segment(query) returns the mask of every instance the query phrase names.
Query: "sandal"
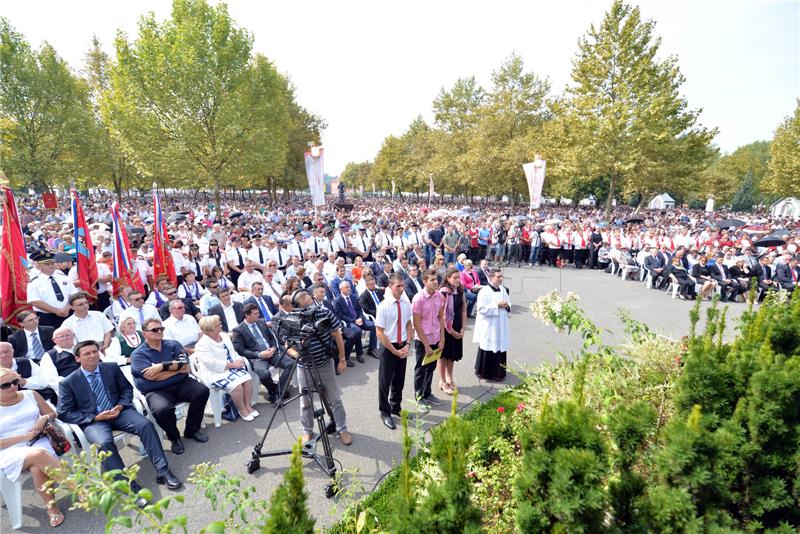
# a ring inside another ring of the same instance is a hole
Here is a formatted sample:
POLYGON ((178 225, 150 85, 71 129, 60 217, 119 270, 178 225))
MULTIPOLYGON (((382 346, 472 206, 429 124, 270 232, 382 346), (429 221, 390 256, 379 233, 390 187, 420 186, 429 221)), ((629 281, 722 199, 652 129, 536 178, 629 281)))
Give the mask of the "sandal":
POLYGON ((449 384, 441 383, 440 384, 440 388, 445 394, 449 395, 453 395, 453 390, 454 389, 450 388, 449 384))
POLYGON ((60 510, 56 513, 48 513, 49 517, 49 522, 50 526, 54 528, 60 526, 64 522, 65 518, 64 514, 60 510))

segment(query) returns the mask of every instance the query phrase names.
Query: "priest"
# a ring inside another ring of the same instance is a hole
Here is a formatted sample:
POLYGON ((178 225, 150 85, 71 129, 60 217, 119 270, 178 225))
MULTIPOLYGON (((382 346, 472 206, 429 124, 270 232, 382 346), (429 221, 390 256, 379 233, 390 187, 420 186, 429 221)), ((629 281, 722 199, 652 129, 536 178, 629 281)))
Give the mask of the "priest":
POLYGON ((507 288, 502 286, 503 274, 499 269, 494 269, 489 273, 488 284, 479 291, 476 303, 477 315, 474 328, 473 343, 478 343, 479 347, 475 367, 476 376, 484 380, 503 381, 506 375, 507 353, 509 345, 509 328, 510 300, 507 288))

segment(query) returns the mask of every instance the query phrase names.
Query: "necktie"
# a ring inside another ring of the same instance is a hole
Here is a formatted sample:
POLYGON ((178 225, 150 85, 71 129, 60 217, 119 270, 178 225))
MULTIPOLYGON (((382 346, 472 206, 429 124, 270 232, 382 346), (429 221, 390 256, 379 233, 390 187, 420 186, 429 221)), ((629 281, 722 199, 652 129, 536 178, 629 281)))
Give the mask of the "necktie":
POLYGON ((195 263, 196 271, 196 275, 198 278, 198 280, 201 276, 201 270, 199 261, 196 258, 194 262, 195 263))
POLYGON ((55 280, 53 276, 50 276, 49 279, 57 300, 60 302, 64 300, 64 296, 61 289, 58 284, 55 280))
POLYGON ((97 370, 89 375, 90 385, 96 399, 97 413, 113 409, 113 407, 107 395, 104 387, 99 377, 99 370, 97 370))
POLYGON ((346 302, 351 313, 355 316, 355 312, 350 298, 349 296, 347 297, 345 297, 346 302))
POLYGON ((317 242, 316 238, 313 238, 314 246, 315 256, 319 254, 318 242, 317 242))
POLYGON ((250 326, 251 331, 260 351, 266 350, 267 346, 266 345, 266 341, 257 326, 256 323, 252 323, 250 326))
POLYGON ((380 302, 375 291, 371 291, 371 294, 377 306, 378 304, 379 306, 380 302))
POLYGON ((259 262, 262 266, 264 262, 263 257, 263 252, 260 246, 259 248, 258 246, 259 262))
POLYGON ((279 247, 277 251, 278 259, 278 265, 279 267, 283 265, 284 265, 284 263, 282 259, 281 250, 279 247))
POLYGON ((361 237, 361 239, 364 251, 366 252, 368 250, 366 244, 366 243, 363 237, 361 237))
POLYGON ((396 343, 401 345, 402 341, 402 334, 401 336, 402 328, 402 316, 401 305, 399 300, 396 301, 397 307, 397 330, 396 343))
POLYGON ((41 342, 38 336, 38 332, 33 332, 31 335, 31 342, 32 348, 34 355, 34 359, 38 362, 41 358, 45 351, 41 342))
POLYGON ((262 298, 258 298, 257 303, 261 311, 262 317, 264 320, 268 321, 272 318, 271 317, 266 306, 265 306, 262 298))
POLYGON ((140 323, 140 327, 144 328, 144 316, 142 308, 141 307, 138 311, 140 323))
POLYGON ((238 258, 238 266, 239 268, 243 268, 244 266, 244 264, 242 256, 239 248, 237 246, 236 250, 238 258))

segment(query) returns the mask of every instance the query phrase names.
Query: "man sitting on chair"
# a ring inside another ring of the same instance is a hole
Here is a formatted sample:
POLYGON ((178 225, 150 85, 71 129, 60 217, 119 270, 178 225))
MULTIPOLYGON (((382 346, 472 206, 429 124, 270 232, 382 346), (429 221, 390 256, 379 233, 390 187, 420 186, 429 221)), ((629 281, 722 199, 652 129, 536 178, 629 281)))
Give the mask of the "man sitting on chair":
MULTIPOLYGON (((183 486, 182 482, 171 472, 161 444, 160 438, 152 423, 132 407, 133 388, 116 363, 100 362, 99 344, 93 340, 87 340, 76 344, 75 357, 81 367, 59 383, 58 415, 62 421, 80 426, 91 443, 98 444, 100 451, 112 453, 103 462, 103 470, 123 469, 124 465, 114 441, 113 431, 122 431, 138 435, 157 473, 156 482, 174 490, 183 486)), ((134 480, 130 487, 137 493, 142 487, 134 480)), ((136 502, 141 508, 147 504, 147 500, 141 497, 136 502)))

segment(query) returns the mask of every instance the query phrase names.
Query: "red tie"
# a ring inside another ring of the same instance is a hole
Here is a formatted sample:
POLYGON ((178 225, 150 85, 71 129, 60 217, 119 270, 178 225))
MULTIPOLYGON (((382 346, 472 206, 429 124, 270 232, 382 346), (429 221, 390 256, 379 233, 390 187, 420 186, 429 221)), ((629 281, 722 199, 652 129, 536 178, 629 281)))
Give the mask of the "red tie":
POLYGON ((797 272, 793 269, 791 271, 793 280, 796 284, 797 280, 797 272))
POLYGON ((401 345, 402 341, 401 331, 402 329, 402 318, 401 305, 400 300, 396 301, 397 307, 397 317, 398 315, 397 324, 397 339, 396 343, 401 345))

